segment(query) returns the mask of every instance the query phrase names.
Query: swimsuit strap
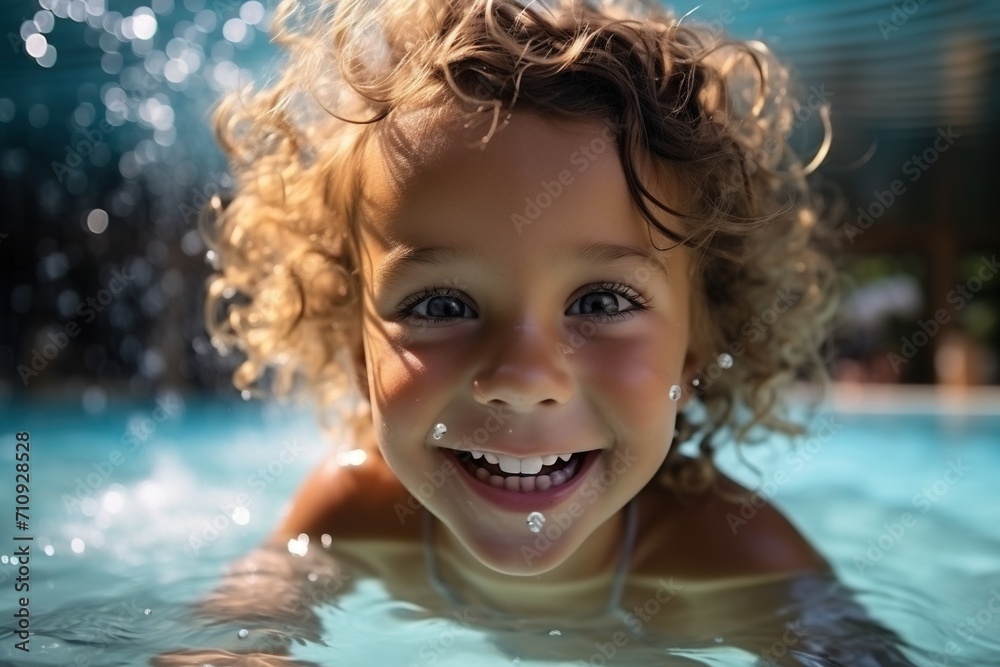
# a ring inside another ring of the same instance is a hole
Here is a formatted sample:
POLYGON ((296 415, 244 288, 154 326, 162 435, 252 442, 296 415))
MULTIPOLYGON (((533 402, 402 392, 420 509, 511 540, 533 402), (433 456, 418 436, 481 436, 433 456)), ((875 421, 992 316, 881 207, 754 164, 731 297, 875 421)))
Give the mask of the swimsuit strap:
POLYGON ((609 612, 615 612, 619 607, 627 577, 638 526, 638 503, 633 499, 626 504, 626 527, 621 547, 621 554, 617 565, 611 593, 609 597, 607 608, 609 612))
MULTIPOLYGON (((619 560, 617 564, 607 605, 608 611, 612 613, 618 609, 624 589, 638 526, 638 513, 637 504, 633 499, 626 504, 626 526, 622 541, 619 560)), ((427 578, 438 593, 454 605, 461 607, 462 603, 451 587, 441 579, 433 545, 434 517, 425 507, 422 530, 424 560, 427 578)))
POLYGON ((433 524, 434 518, 430 511, 425 508, 422 525, 422 545, 427 578, 438 593, 452 604, 456 606, 462 606, 461 602, 450 587, 444 583, 440 576, 433 544, 433 538, 434 528, 433 524))

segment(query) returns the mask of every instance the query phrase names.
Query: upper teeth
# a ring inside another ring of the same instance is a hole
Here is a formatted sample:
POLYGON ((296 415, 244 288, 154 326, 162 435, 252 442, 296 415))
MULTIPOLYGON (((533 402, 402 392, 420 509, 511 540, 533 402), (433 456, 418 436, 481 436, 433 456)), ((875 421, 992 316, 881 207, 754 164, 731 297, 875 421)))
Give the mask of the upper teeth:
POLYGON ((558 458, 568 462, 573 453, 543 456, 536 456, 521 458, 496 453, 473 450, 469 452, 474 459, 485 458, 489 463, 498 464, 502 471, 511 474, 536 474, 541 470, 542 466, 555 464, 558 458))

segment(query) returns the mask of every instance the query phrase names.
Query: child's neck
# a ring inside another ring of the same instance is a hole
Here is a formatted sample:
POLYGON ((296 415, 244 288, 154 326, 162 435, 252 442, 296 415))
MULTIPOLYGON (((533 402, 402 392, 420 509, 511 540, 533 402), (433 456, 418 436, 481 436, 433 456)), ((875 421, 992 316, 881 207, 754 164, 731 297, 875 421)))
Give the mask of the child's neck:
POLYGON ((625 510, 622 510, 604 523, 562 564, 542 574, 525 576, 503 574, 486 567, 456 539, 454 535, 437 524, 434 534, 434 548, 438 564, 438 574, 444 586, 464 603, 480 605, 510 613, 565 613, 565 609, 574 609, 586 614, 599 612, 607 609, 626 534, 625 510))

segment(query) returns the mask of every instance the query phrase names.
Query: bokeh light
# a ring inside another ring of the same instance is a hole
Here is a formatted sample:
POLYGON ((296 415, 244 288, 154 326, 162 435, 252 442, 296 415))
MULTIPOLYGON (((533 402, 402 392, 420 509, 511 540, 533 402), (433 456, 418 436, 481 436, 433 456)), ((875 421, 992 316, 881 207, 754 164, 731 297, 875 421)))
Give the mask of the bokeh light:
POLYGON ((101 234, 107 229, 108 223, 108 215, 103 209, 93 209, 87 216, 87 228, 92 232, 96 234, 101 234))

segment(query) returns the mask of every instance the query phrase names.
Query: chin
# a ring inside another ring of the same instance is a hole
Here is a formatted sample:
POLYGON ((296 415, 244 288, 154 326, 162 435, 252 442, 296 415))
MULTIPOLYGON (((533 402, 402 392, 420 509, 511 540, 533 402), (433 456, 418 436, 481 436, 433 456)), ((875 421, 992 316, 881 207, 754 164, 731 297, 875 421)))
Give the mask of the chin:
POLYGON ((519 518, 516 525, 495 526, 495 530, 487 532, 483 530, 484 525, 482 519, 462 517, 458 521, 472 521, 477 524, 476 529, 468 530, 449 522, 447 530, 484 566, 499 573, 515 576, 532 576, 542 574, 558 568, 574 553, 578 551, 590 533, 582 534, 583 526, 579 524, 585 518, 571 519, 574 523, 564 529, 554 522, 548 524, 538 534, 529 531, 524 520, 519 518))

